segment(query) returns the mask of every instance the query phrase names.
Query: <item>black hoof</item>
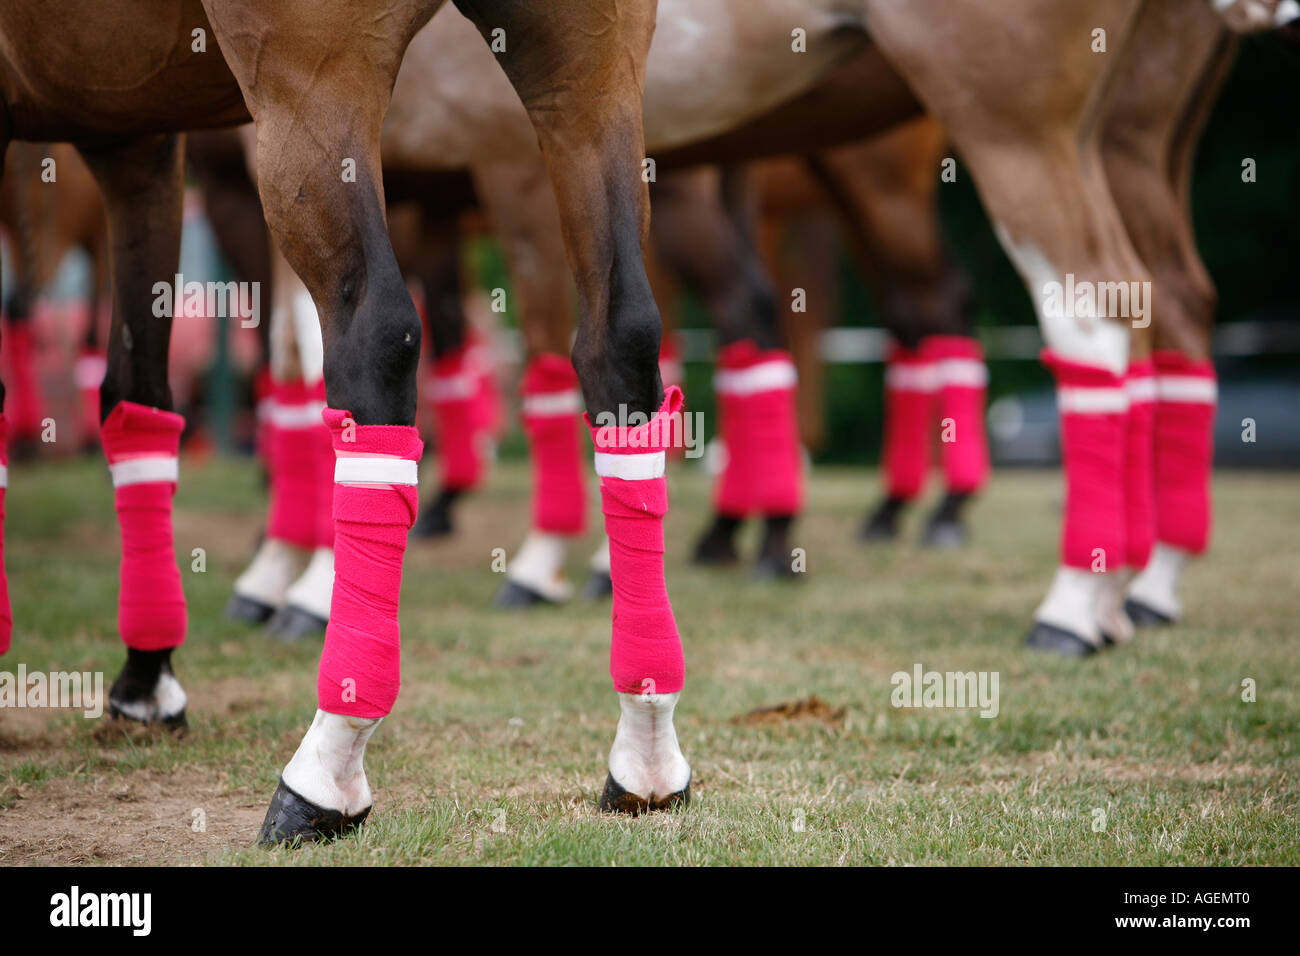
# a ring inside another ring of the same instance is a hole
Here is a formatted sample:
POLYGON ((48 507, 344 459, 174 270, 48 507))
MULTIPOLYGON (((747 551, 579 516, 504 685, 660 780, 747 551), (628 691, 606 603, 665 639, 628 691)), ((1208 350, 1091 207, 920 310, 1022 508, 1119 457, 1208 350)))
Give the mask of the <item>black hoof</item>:
POLYGON ((1082 657, 1095 653, 1097 649, 1093 644, 1071 631, 1042 622, 1035 622, 1024 643, 1027 648, 1066 657, 1082 657))
POLYGON ((226 619, 252 624, 260 624, 268 620, 275 612, 275 607, 238 594, 233 594, 227 604, 224 612, 226 619))
POLYGON ((692 558, 694 564, 708 566, 720 566, 733 565, 739 562, 740 558, 734 542, 734 537, 742 522, 738 519, 722 515, 716 515, 713 523, 697 542, 693 551, 692 558))
POLYGON ((354 831, 363 823, 370 811, 370 806, 352 816, 344 816, 341 812, 318 807, 291 789, 280 779, 258 836, 258 844, 266 846, 299 842, 304 843, 331 840, 354 831))
POLYGON ((433 538, 450 536, 454 530, 452 519, 452 505, 458 496, 458 492, 444 491, 421 508, 420 513, 410 532, 411 536, 417 538, 433 538))
POLYGON ((956 521, 936 520, 928 524, 922 538, 922 547, 938 550, 954 550, 962 547, 968 542, 968 534, 963 525, 956 521))
POLYGON ((537 592, 507 578, 493 599, 492 606, 497 609, 506 610, 517 610, 529 608, 541 605, 552 605, 556 603, 537 592))
POLYGON ((792 566, 792 559, 784 555, 762 555, 756 562, 751 575, 752 580, 759 582, 778 580, 792 581, 801 578, 803 574, 794 570, 792 566))
POLYGON ((275 612, 268 625, 268 631, 279 640, 285 643, 294 643, 304 638, 323 635, 328 624, 327 620, 301 608, 291 605, 287 605, 275 612))
POLYGON ((613 778, 612 774, 608 774, 600 800, 600 811, 607 812, 640 815, 648 812, 684 808, 689 805, 691 783, 690 778, 682 790, 661 798, 655 797, 649 801, 626 790, 613 778))
POLYGON ((886 498, 864 522, 859 532, 859 540, 865 543, 878 543, 894 541, 899 537, 898 519, 906 503, 899 499, 886 498))
POLYGON ((581 598, 590 601, 602 601, 611 596, 613 592, 612 579, 608 571, 591 571, 581 591, 581 598))
POLYGON ((1174 619, 1151 607, 1134 599, 1130 598, 1125 601, 1124 608, 1125 612, 1136 627, 1160 627, 1169 626, 1174 623, 1174 619))

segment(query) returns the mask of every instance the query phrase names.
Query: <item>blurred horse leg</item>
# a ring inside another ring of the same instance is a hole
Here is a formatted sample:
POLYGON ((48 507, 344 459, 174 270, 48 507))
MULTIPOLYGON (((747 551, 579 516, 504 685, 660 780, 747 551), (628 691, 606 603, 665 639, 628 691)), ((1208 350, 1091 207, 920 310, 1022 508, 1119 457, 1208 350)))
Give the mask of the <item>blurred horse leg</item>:
POLYGON ((181 136, 161 135, 125 139, 112 145, 79 148, 103 194, 109 227, 114 275, 113 316, 106 373, 101 389, 101 442, 112 473, 122 544, 118 621, 121 636, 127 647, 127 663, 109 691, 110 711, 116 716, 173 727, 185 726, 186 695, 172 671, 172 653, 186 638, 187 613, 173 541, 172 500, 178 481, 178 450, 185 419, 173 412, 167 373, 172 310, 181 293, 164 282, 162 294, 154 286, 159 277, 175 275, 179 258, 183 179, 181 136))
POLYGON ((1216 291, 1196 248, 1189 203, 1191 168, 1199 137, 1235 55, 1237 44, 1208 5, 1146 0, 1101 141, 1107 176, 1134 246, 1152 271, 1154 302, 1152 326, 1135 331, 1129 383, 1131 404, 1126 481, 1129 569, 1138 575, 1131 585, 1125 614, 1122 590, 1116 593, 1110 610, 1111 632, 1120 640, 1131 634, 1132 624, 1164 624, 1182 617, 1177 585, 1183 565, 1208 547, 1211 521, 1210 476, 1216 391, 1210 339, 1216 306, 1216 291))
POLYGON ((640 252, 648 228, 649 202, 643 178, 642 91, 646 56, 654 26, 654 4, 582 0, 550 4, 543 13, 526 2, 483 4, 462 0, 459 4, 485 35, 503 24, 508 35, 529 36, 530 43, 511 45, 499 58, 533 121, 555 190, 569 262, 578 284, 580 324, 572 355, 585 399, 610 544, 613 611, 610 668, 622 710, 600 806, 605 809, 635 812, 683 805, 689 800, 690 768, 680 750, 671 720, 685 678, 682 645, 664 581, 665 449, 680 438, 681 391, 662 390, 658 366, 662 330, 640 252))
MULTIPOLYGON (((1140 5, 1136 0, 1069 1, 1046 6, 1034 0, 1010 0, 994 9, 977 3, 945 4, 942 16, 935 16, 937 4, 866 0, 873 36, 948 132, 966 160, 1003 247, 1018 268, 1035 303, 1048 347, 1043 359, 1056 374, 1067 490, 1061 564, 1048 595, 1036 611, 1027 646, 1071 657, 1091 653, 1104 644, 1099 620, 1106 574, 1122 566, 1125 557, 1124 450, 1128 403, 1125 387, 1131 318, 1098 307, 1095 289, 1134 290, 1150 289, 1149 274, 1131 245, 1105 179, 1098 136, 1118 56, 1096 53, 1078 39, 1102 30, 1111 51, 1121 51, 1140 5), (954 69, 949 56, 961 50, 962 69, 954 69), (1007 18, 1035 29, 1006 29, 1007 18)), ((1144 311, 1140 300, 1128 312, 1144 311)))
POLYGON ((884 468, 887 496, 868 518, 861 532, 864 540, 890 540, 897 535, 897 519, 903 508, 923 490, 937 434, 946 480, 946 497, 928 521, 923 541, 934 547, 957 547, 967 539, 960 515, 965 504, 984 484, 990 471, 983 413, 987 375, 980 346, 974 337, 970 282, 945 249, 937 213, 938 168, 948 146, 945 132, 932 118, 924 117, 864 143, 812 156, 809 167, 834 199, 861 268, 880 300, 883 320, 893 336, 886 371, 884 468))
POLYGON ((543 162, 485 164, 474 171, 477 190, 503 247, 513 290, 512 307, 524 338, 525 366, 521 389, 521 412, 532 466, 531 527, 522 544, 507 563, 506 578, 493 601, 497 608, 510 609, 565 602, 573 593, 564 573, 569 541, 584 533, 586 504, 581 462, 581 392, 569 353, 573 324, 572 282, 566 263, 560 212, 543 162))

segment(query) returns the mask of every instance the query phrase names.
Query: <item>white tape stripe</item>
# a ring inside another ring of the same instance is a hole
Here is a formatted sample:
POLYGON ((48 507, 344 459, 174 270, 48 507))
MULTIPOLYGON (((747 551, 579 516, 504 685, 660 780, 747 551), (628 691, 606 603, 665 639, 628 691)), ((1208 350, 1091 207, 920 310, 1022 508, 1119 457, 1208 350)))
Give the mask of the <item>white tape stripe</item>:
POLYGON ((157 456, 128 459, 109 466, 114 487, 144 483, 163 482, 178 482, 179 474, 179 465, 178 458, 171 456, 157 456))
POLYGON ((268 419, 274 426, 284 429, 301 429, 324 425, 322 414, 327 404, 322 401, 288 405, 272 401, 269 407, 268 419))
POLYGON ((932 364, 910 365, 891 363, 886 366, 885 382, 888 389, 897 391, 920 392, 929 393, 938 391, 941 385, 937 368, 932 364))
POLYGON ((8 483, 8 470, 6 465, 0 464, 0 489, 7 489, 8 483))
POLYGON ((1058 409, 1063 413, 1088 414, 1106 414, 1126 411, 1129 406, 1128 395, 1122 387, 1074 387, 1066 386, 1057 389, 1058 409))
POLYGON ((347 483, 413 485, 418 485, 418 470, 417 461, 386 456, 376 457, 340 457, 336 459, 334 478, 336 483, 347 483))
POLYGON ((1157 376, 1156 381, 1157 394, 1162 402, 1215 404, 1217 400, 1217 382, 1211 378, 1188 376, 1157 376))
POLYGON ((475 396, 477 389, 477 383, 476 376, 468 372, 450 376, 436 376, 431 379, 429 389, 430 398, 436 402, 466 400, 475 396))
POLYGON ((988 382, 988 372, 984 362, 977 359, 945 359, 937 363, 938 380, 942 385, 975 388, 985 388, 988 382))
POLYGON ((539 417, 551 417, 575 415, 581 411, 582 403, 580 394, 575 390, 561 392, 537 393, 524 396, 522 404, 523 415, 539 417))
POLYGON ((646 480, 664 477, 666 465, 666 454, 662 452, 638 454, 614 454, 597 451, 594 456, 595 470, 598 476, 618 478, 624 480, 646 480))
POLYGON ((718 370, 714 377, 714 389, 717 394, 748 395, 769 391, 793 388, 797 383, 797 373, 793 364, 785 360, 774 360, 757 364, 741 370, 718 370))
POLYGON ((1131 403, 1144 403, 1155 402, 1157 395, 1156 379, 1152 376, 1143 376, 1141 377, 1127 379, 1124 386, 1131 403))

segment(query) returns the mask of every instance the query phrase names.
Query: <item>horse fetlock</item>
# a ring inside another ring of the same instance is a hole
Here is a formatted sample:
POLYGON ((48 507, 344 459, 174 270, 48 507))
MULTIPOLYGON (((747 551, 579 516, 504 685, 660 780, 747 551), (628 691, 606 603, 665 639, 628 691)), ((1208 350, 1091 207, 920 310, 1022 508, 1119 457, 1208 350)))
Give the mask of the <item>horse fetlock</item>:
POLYGON ((314 719, 295 754, 282 772, 282 781, 297 795, 316 807, 341 814, 345 817, 354 817, 367 811, 373 802, 371 792, 363 767, 364 752, 367 743, 382 719, 333 714, 318 709, 314 719))
POLYGON ((619 694, 621 714, 609 759, 609 776, 602 798, 602 809, 637 813, 685 805, 689 800, 691 768, 681 752, 673 723, 673 714, 681 692, 669 694, 619 694))

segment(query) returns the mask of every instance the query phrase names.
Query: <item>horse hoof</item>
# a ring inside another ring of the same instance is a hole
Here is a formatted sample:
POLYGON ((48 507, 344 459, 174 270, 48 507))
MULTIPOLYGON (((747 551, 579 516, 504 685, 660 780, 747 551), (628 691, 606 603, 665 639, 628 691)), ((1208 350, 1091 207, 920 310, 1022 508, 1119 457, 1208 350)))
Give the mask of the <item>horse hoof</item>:
POLYGON ((459 492, 444 491, 420 509, 420 513, 410 532, 412 537, 424 539, 450 536, 454 530, 452 519, 452 505, 459 492))
POLYGON ((734 565, 739 562, 739 554, 731 538, 706 533, 697 543, 692 556, 693 564, 707 566, 725 566, 734 565))
POLYGON ((259 845, 274 846, 279 844, 306 843, 331 840, 356 830, 364 821, 372 808, 367 807, 355 815, 346 816, 339 811, 322 808, 310 802, 288 787, 281 777, 271 801, 257 840, 259 845))
POLYGON ((109 709, 110 718, 138 723, 148 726, 157 726, 172 734, 179 736, 184 734, 188 728, 188 723, 186 713, 184 709, 173 715, 160 718, 144 719, 123 709, 110 700, 109 709))
POLYGON ((665 797, 658 797, 654 794, 648 799, 629 792, 614 779, 612 774, 608 774, 600 800, 601 812, 622 813, 640 815, 648 812, 684 808, 689 805, 691 781, 689 778, 683 789, 665 797))
POLYGON ((1124 611, 1136 627, 1160 627, 1171 626, 1175 619, 1141 602, 1129 597, 1124 604, 1124 611))
POLYGON ((953 521, 940 520, 931 522, 926 528, 921 542, 923 547, 938 550, 953 550, 961 548, 967 543, 968 537, 966 529, 959 522, 953 521))
POLYGON ((1084 638, 1071 631, 1043 622, 1035 622, 1024 643, 1027 648, 1064 657, 1083 657, 1096 652, 1097 648, 1084 638))
POLYGON ((613 592, 612 579, 608 571, 592 571, 588 577, 581 591, 581 598, 590 601, 602 601, 611 596, 613 592))
POLYGON ((268 620, 275 612, 275 608, 254 599, 233 593, 224 610, 225 617, 230 620, 251 624, 261 624, 268 620))
POLYGON ((803 576, 792 569, 791 562, 783 555, 762 555, 757 561, 751 574, 751 579, 757 582, 762 582, 774 580, 785 580, 790 581, 797 580, 803 576))
POLYGON ((287 644, 294 643, 306 637, 319 636, 325 632, 328 621, 304 609, 291 605, 287 605, 275 612, 268 625, 269 632, 280 641, 287 644))
POLYGON ((552 605, 556 603, 547 598, 538 592, 507 578, 493 599, 492 606, 497 609, 504 610, 517 610, 529 608, 541 605, 552 605))

